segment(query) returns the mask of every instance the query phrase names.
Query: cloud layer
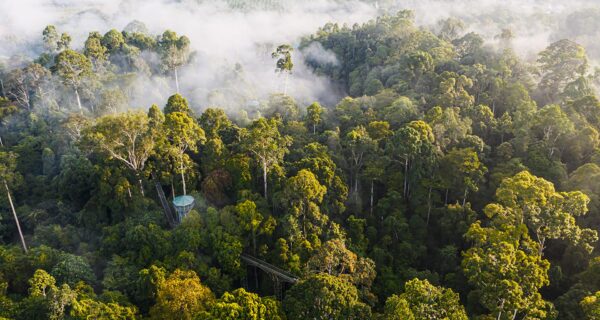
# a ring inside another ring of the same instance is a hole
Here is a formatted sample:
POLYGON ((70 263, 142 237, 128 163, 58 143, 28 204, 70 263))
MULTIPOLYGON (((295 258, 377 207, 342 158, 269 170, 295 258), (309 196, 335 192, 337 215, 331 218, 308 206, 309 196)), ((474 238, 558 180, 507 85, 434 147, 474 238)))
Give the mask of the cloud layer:
MULTIPOLYGON (((571 12, 600 7, 594 0, 576 0, 566 3, 561 0, 509 0, 500 2, 492 0, 348 0, 218 0, 214 1, 190 0, 22 0, 20 1, 0 1, 0 57, 19 55, 33 57, 40 52, 41 30, 48 24, 55 24, 60 32, 67 32, 73 36, 73 47, 80 47, 90 31, 105 32, 113 28, 121 30, 134 19, 144 22, 151 33, 158 34, 168 28, 191 38, 193 48, 198 54, 194 64, 181 72, 183 92, 201 107, 212 104, 231 104, 225 107, 238 107, 251 100, 265 99, 268 93, 281 90, 281 79, 274 72, 274 62, 269 55, 273 47, 282 43, 297 45, 302 37, 313 33, 321 26, 328 22, 352 24, 365 22, 388 10, 414 9, 417 23, 432 28, 438 20, 450 16, 458 16, 466 22, 469 30, 482 34, 490 41, 503 28, 511 28, 516 36, 514 43, 519 53, 530 58, 561 34, 573 34, 564 23, 571 12)), ((301 63, 301 53, 295 52, 296 67, 290 80, 289 93, 304 104, 316 99, 332 104, 341 95, 328 80, 315 75, 301 63)), ((152 102, 162 104, 173 90, 165 79, 139 79, 139 90, 147 90, 149 86, 156 89, 133 98, 132 104, 146 106, 152 102)), ((337 57, 317 46, 312 46, 303 53, 312 59, 337 63, 337 57)))

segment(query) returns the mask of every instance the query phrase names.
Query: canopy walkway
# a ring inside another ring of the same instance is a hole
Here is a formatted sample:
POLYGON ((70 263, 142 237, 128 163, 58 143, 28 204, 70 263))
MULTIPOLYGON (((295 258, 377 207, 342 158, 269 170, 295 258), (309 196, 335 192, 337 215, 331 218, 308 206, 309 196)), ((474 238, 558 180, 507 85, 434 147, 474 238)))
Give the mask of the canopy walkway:
POLYGON ((274 287, 274 293, 277 299, 281 300, 283 296, 283 290, 282 283, 288 283, 293 284, 297 282, 298 278, 294 275, 282 269, 275 266, 264 261, 247 254, 241 254, 241 260, 245 262, 247 265, 252 266, 261 270, 269 275, 273 281, 274 287))
POLYGON ((282 282, 287 282, 293 284, 299 280, 292 274, 286 271, 264 261, 251 256, 247 254, 242 254, 241 257, 242 261, 246 262, 249 266, 254 266, 269 274, 278 278, 282 282))

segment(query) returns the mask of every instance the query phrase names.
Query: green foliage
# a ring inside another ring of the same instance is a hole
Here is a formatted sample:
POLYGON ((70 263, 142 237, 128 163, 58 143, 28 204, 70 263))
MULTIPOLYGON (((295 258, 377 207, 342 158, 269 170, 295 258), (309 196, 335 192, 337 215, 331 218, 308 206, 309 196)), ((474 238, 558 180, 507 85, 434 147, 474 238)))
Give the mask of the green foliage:
POLYGON ((356 288, 348 282, 337 277, 325 274, 318 274, 301 281, 293 286, 287 293, 283 303, 283 307, 288 319, 320 318, 333 319, 363 319, 371 316, 371 311, 369 307, 358 300, 358 293, 356 288))
POLYGON ((584 298, 580 303, 580 304, 583 309, 587 319, 594 320, 600 319, 600 290, 593 295, 584 298))
POLYGON ((578 191, 570 192, 556 192, 552 183, 540 178, 533 176, 526 170, 510 178, 505 179, 496 191, 497 204, 493 203, 487 205, 484 211, 487 216, 494 219, 499 226, 507 224, 517 226, 523 222, 535 237, 539 245, 540 255, 545 248, 546 241, 550 239, 560 239, 567 240, 576 245, 580 245, 590 253, 598 237, 597 232, 590 229, 582 229, 577 225, 575 217, 587 214, 587 206, 589 199, 586 195, 578 191))
POLYGON ((150 314, 153 319, 162 319, 166 318, 177 319, 193 319, 203 311, 206 310, 214 298, 210 290, 202 284, 194 271, 184 271, 177 269, 163 281, 158 284, 156 296, 156 304, 150 309, 150 314))
POLYGON ((175 94, 171 96, 170 96, 164 109, 164 114, 169 114, 175 112, 186 113, 189 115, 191 112, 187 99, 182 96, 179 94, 175 94))
MULTIPOLYGON (((428 26, 418 26, 412 11, 401 11, 355 25, 326 24, 313 35, 275 47, 267 41, 255 47, 261 56, 272 53, 284 92, 267 94, 245 72, 260 72, 239 62, 206 78, 222 88, 209 92, 199 83, 187 83, 192 75, 186 64, 205 61, 203 50, 194 53, 189 39, 170 30, 153 36, 140 21, 133 21, 121 31, 90 32, 84 43, 71 45, 71 37, 48 25, 42 34, 43 53, 34 60, 14 55, 0 65, 0 181, 4 190, 0 199, 0 319, 498 319, 597 319, 600 284, 597 232, 600 222, 600 105, 595 90, 596 79, 582 45, 566 39, 553 43, 539 54, 536 66, 512 50, 515 33, 503 28, 492 46, 471 19, 446 18, 428 26), (323 80, 311 85, 296 83, 292 96, 285 93, 293 65, 307 65, 323 80), (174 224, 165 215, 173 198, 182 193, 195 197, 195 208, 174 224), (278 282, 262 269, 245 265, 249 254, 300 279, 294 284, 278 282), (141 101, 159 100, 170 94, 164 110, 153 104, 146 113, 128 110, 141 101), (316 48, 331 57, 327 63, 304 52, 316 48), (305 93, 325 83, 317 95, 320 101, 306 100, 305 93), (27 253, 17 245, 20 232, 30 246, 27 253), (172 93, 165 81, 172 75, 176 84, 172 93), (186 83, 179 87, 179 71, 186 83)), ((588 32, 592 23, 576 19, 594 17, 593 12, 565 18, 588 32)), ((389 1, 378 1, 379 13, 387 12, 389 1)), ((501 19, 512 22, 512 15, 500 13, 501 19)))
POLYGON ((59 257, 58 262, 51 271, 52 276, 54 276, 59 284, 66 283, 73 286, 80 281, 83 281, 87 283, 94 283, 96 278, 88 262, 85 261, 82 257, 71 254, 64 254, 59 257))
POLYGON ((405 284, 405 291, 398 296, 394 295, 390 297, 386 300, 384 315, 384 319, 388 320, 403 319, 461 319, 465 320, 469 318, 460 302, 458 295, 450 289, 437 287, 431 284, 426 280, 413 279, 405 284))
POLYGON ((272 54, 272 58, 277 58, 276 65, 276 72, 284 73, 283 72, 291 73, 294 65, 292 61, 291 55, 294 49, 288 44, 283 44, 278 46, 272 54))
POLYGON ((269 297, 262 298, 255 294, 246 291, 242 288, 233 291, 224 293, 222 297, 214 302, 211 306, 209 312, 200 316, 201 319, 216 320, 282 320, 286 319, 281 309, 281 303, 269 297))
POLYGON ((536 317, 545 318, 551 315, 552 311, 548 302, 544 301, 539 291, 542 287, 549 284, 548 276, 549 262, 541 258, 538 252, 539 246, 528 237, 526 229, 521 226, 514 227, 507 226, 500 230, 492 228, 481 227, 480 222, 475 222, 466 234, 467 239, 475 245, 464 253, 462 264, 463 271, 471 284, 476 287, 476 295, 478 302, 488 310, 492 316, 502 319, 512 319, 514 314, 522 313, 535 315, 536 317))

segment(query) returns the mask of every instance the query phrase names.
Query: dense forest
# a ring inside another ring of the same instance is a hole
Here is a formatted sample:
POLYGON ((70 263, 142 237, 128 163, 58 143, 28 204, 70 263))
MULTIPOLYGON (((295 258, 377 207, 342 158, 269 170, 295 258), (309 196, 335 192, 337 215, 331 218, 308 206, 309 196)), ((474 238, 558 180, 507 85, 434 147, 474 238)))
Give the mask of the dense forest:
MULTIPOLYGON (((0 319, 290 319, 451 319, 600 319, 600 263, 598 233, 600 226, 600 101, 597 96, 598 73, 583 46, 568 38, 553 41, 531 61, 516 54, 513 30, 503 29, 493 45, 458 18, 446 18, 431 27, 418 26, 414 12, 403 9, 354 26, 330 22, 294 44, 271 44, 262 49, 281 88, 264 99, 236 92, 237 109, 216 104, 233 98, 227 91, 213 94, 211 104, 201 105, 186 97, 179 71, 199 58, 188 37, 169 30, 153 35, 139 20, 104 34, 91 30, 83 43, 75 43, 70 35, 51 24, 39 32, 40 54, 33 59, 10 57, 0 68, 0 319), (290 76, 300 64, 332 82, 345 97, 330 105, 318 100, 307 104, 286 93, 296 85, 290 76), (145 106, 130 105, 134 95, 152 96, 145 86, 169 88, 168 101, 145 106), (181 194, 194 197, 195 208, 179 217, 169 203, 181 194), (256 260, 274 270, 270 273, 251 262, 256 260)), ((244 83, 244 64, 223 71, 234 87, 244 83)))

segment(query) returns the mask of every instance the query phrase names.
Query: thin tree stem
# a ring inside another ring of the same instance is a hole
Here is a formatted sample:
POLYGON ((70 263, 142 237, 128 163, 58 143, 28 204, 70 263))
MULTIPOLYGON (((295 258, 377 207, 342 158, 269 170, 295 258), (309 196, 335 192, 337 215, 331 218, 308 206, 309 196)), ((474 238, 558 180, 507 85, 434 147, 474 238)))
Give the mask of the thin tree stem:
POLYGON ((26 253, 28 252, 27 246, 21 229, 19 221, 12 199, 8 185, 6 181, 4 181, 4 184, 9 202, 15 221, 18 231, 23 248, 26 253))

